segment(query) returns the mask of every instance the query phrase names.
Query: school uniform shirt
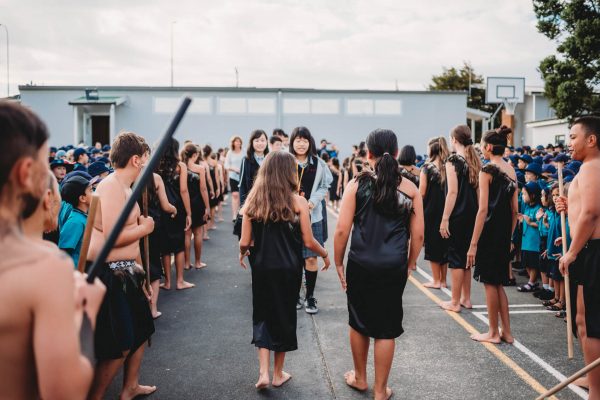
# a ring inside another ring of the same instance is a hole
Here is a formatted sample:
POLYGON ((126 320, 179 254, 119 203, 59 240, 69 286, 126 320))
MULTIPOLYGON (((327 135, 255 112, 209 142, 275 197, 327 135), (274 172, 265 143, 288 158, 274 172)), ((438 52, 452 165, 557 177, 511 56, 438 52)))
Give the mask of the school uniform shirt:
MULTIPOLYGON (((546 227, 543 221, 543 214, 542 217, 538 219, 537 220, 539 232, 541 237, 543 238, 547 238, 548 236, 548 234, 549 228, 546 227)), ((544 214, 548 214, 548 210, 542 207, 544 210, 544 214)), ((544 250, 546 249, 542 249, 542 251, 544 250)))
MULTIPOLYGON (((548 259, 555 260, 558 258, 552 255, 555 254, 562 254, 562 244, 558 246, 555 245, 554 242, 557 238, 562 236, 561 224, 561 220, 560 215, 556 210, 547 210, 546 213, 548 216, 549 227, 548 230, 547 251, 548 259)), ((566 227, 567 245, 567 249, 570 245, 571 240, 570 237, 570 231, 568 221, 566 218, 566 227)))
POLYGON ((77 266, 87 220, 87 214, 76 208, 72 208, 72 210, 61 230, 58 247, 69 254, 73 260, 75 266, 77 266))
POLYGON ((73 209, 73 206, 69 203, 63 200, 61 203, 61 205, 58 218, 58 227, 59 231, 61 230, 68 218, 70 214, 73 209))
MULTIPOLYGON (((540 252, 540 234, 539 229, 530 225, 523 219, 523 229, 521 249, 527 251, 540 252)), ((536 215, 541 206, 537 205, 531 206, 525 203, 524 206, 522 214, 523 214, 529 217, 530 221, 536 222, 536 215)))

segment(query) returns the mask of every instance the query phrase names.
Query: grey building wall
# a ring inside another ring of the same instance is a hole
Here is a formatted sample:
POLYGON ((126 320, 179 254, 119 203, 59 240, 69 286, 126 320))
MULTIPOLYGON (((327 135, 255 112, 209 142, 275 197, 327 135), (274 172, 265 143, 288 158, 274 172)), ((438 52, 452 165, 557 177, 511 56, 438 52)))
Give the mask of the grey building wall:
MULTIPOLYGON (((269 135, 273 129, 281 126, 289 135, 293 128, 300 125, 308 126, 317 142, 323 137, 337 144, 343 156, 350 155, 352 145, 364 140, 369 132, 377 128, 390 128, 397 134, 400 145, 413 144, 419 153, 425 153, 428 139, 438 135, 446 135, 454 125, 466 123, 466 92, 437 92, 369 91, 292 89, 228 88, 206 88, 98 87, 100 96, 126 96, 127 101, 115 109, 114 131, 131 130, 145 136, 151 144, 161 135, 172 116, 179 98, 187 92, 195 99, 175 136, 182 141, 188 139, 198 143, 221 147, 226 145, 233 134, 241 136, 245 143, 252 129, 264 129, 269 135)), ((79 120, 78 138, 90 139, 85 134, 86 127, 82 122, 84 111, 80 105, 77 117, 68 102, 84 96, 84 87, 20 86, 21 101, 38 113, 47 124, 51 133, 51 144, 58 146, 75 142, 75 118, 79 120)), ((88 110, 107 109, 96 105, 88 110)))

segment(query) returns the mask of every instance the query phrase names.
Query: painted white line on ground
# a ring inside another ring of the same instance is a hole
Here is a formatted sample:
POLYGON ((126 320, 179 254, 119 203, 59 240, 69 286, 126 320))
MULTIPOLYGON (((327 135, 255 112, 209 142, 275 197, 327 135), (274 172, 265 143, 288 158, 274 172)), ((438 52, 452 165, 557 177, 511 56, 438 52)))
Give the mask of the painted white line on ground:
MULTIPOLYGON (((509 304, 509 308, 537 308, 542 307, 542 304, 509 304)), ((475 309, 487 309, 487 306, 485 305, 473 305, 472 307, 475 309)))
MULTIPOLYGON (((529 357, 533 361, 539 365, 545 370, 561 382, 567 379, 567 377, 558 371, 534 353, 517 340, 514 340, 513 346, 529 357)), ((588 393, 581 388, 572 384, 567 387, 576 394, 583 399, 588 399, 588 393)), ((487 325, 489 325, 489 320, 479 312, 475 312, 474 315, 483 322, 487 325)))
MULTIPOLYGON (((433 281, 433 279, 428 273, 418 266, 417 267, 417 272, 422 276, 429 281, 433 281)), ((449 289, 445 288, 441 288, 441 292, 442 291, 450 297, 451 297, 451 292, 449 289)))
MULTIPOLYGON (((555 311, 541 309, 539 310, 509 310, 509 314, 536 314, 551 313, 555 313, 555 311)), ((479 314, 486 315, 489 313, 486 311, 484 312, 473 312, 473 314, 479 314)))

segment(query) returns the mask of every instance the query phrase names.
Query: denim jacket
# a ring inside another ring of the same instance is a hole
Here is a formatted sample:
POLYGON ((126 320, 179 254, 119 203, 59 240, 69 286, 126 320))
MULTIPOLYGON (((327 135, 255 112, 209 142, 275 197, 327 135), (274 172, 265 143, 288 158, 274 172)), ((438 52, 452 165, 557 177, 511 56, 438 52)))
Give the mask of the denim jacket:
MULTIPOLYGON (((314 206, 310 213, 311 223, 319 222, 323 220, 323 201, 333 180, 333 177, 326 163, 322 159, 317 157, 317 161, 318 163, 315 178, 311 192, 311 195, 309 200, 314 206)), ((308 157, 311 164, 313 161, 312 157, 308 157)))

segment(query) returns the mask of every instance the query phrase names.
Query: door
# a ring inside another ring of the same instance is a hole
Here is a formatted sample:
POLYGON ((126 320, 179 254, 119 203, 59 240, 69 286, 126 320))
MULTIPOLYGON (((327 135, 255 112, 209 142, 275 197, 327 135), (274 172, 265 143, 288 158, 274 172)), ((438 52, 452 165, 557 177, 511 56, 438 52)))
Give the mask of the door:
POLYGON ((99 142, 103 145, 110 144, 110 116, 91 116, 92 146, 99 142))

